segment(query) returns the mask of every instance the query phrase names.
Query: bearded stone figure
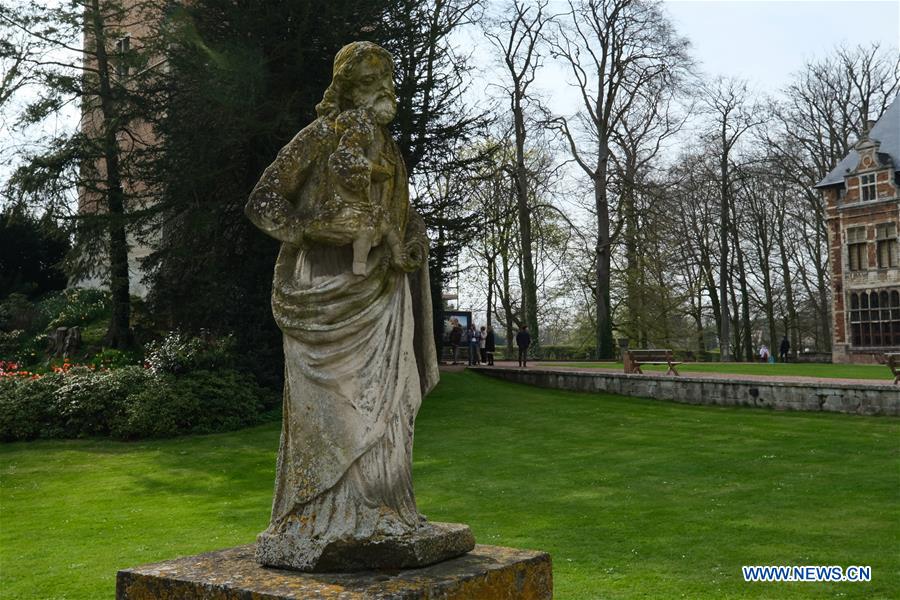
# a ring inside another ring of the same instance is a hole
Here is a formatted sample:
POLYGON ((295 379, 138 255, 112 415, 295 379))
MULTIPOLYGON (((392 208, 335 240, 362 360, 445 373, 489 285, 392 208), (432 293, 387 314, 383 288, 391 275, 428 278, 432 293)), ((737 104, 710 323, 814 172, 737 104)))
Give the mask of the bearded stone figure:
POLYGON ((438 381, 427 270, 427 241, 424 224, 409 204, 407 173, 399 150, 386 127, 396 114, 392 56, 369 41, 345 45, 335 57, 332 82, 317 109, 318 118, 298 133, 279 153, 252 191, 245 213, 259 229, 282 242, 274 273, 271 309, 283 334, 285 361, 284 416, 270 526, 258 537, 256 555, 262 565, 311 571, 342 571, 381 567, 399 568, 428 564, 468 552, 475 543, 466 525, 430 523, 417 511, 411 477, 414 420, 423 397, 438 381))

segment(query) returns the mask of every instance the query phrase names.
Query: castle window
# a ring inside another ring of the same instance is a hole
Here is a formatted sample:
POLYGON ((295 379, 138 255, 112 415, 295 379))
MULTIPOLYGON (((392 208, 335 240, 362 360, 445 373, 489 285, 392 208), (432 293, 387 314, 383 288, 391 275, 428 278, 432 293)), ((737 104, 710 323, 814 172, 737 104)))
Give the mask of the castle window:
POLYGON ((116 67, 116 75, 121 78, 127 77, 129 73, 129 69, 126 55, 130 49, 130 37, 126 36, 117 40, 115 45, 117 58, 116 67))
POLYGON ((860 175, 860 198, 864 201, 876 200, 877 196, 876 177, 875 173, 860 175))
POLYGON ((849 266, 850 271, 859 271, 867 269, 866 232, 865 227, 847 228, 847 239, 849 266))
POLYGON ((900 290, 896 289, 867 292, 851 292, 849 305, 850 337, 851 344, 856 347, 873 347, 900 346, 900 290))
POLYGON ((876 224, 877 255, 879 268, 889 268, 898 266, 898 246, 896 224, 894 223, 876 224))

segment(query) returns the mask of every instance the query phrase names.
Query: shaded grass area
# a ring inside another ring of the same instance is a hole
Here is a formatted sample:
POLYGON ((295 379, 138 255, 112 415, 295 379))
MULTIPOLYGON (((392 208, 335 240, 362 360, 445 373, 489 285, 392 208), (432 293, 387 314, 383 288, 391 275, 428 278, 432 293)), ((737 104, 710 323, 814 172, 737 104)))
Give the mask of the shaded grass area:
MULTIPOLYGON (((778 363, 774 364, 758 363, 706 363, 698 362, 696 363, 683 363, 676 368, 681 372, 690 373, 719 373, 753 375, 816 377, 824 378, 894 380, 887 365, 800 363, 778 363)), ((624 369, 622 362, 547 362, 535 361, 533 365, 544 367, 569 367, 614 369, 620 371, 624 369)), ((645 371, 666 371, 666 365, 647 365, 641 367, 645 371)))
MULTIPOLYGON (((417 425, 415 476, 419 507, 431 520, 469 522, 479 542, 545 550, 553 555, 556 598, 891 598, 900 596, 900 456, 900 420, 839 415, 770 412, 756 409, 682 405, 606 395, 585 395, 516 385, 465 372, 444 375, 440 388, 425 401, 417 425), (872 565, 872 583, 745 584, 739 572, 742 564, 872 565)), ((112 598, 116 569, 249 542, 265 527, 271 498, 278 424, 270 424, 239 432, 136 444, 101 441, 38 442, 0 445, 0 591, 1 598, 112 598)))

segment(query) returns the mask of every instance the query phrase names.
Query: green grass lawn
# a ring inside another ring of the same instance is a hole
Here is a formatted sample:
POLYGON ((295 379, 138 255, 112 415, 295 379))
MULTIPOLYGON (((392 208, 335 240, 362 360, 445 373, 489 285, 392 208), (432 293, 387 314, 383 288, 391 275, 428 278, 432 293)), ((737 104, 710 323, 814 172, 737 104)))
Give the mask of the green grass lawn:
MULTIPOLYGON (((791 376, 858 379, 871 379, 892 381, 893 377, 888 367, 883 365, 802 363, 778 363, 774 364, 758 363, 709 363, 698 362, 694 363, 684 363, 677 368, 681 373, 720 373, 758 375, 791 376)), ((548 362, 534 361, 535 366, 551 367, 555 366, 568 367, 613 369, 622 371, 624 367, 621 362, 548 362)), ((641 368, 645 371, 666 371, 666 365, 648 365, 641 368)))
MULTIPOLYGON (((604 395, 586 395, 514 385, 469 373, 446 374, 438 390, 426 400, 417 423, 415 478, 419 508, 433 520, 470 523, 480 543, 547 550, 553 557, 556 598, 900 598, 900 420, 829 414, 783 413, 754 409, 686 405, 604 395), (740 566, 751 565, 872 565, 872 583, 788 584, 742 582, 740 566)), ((234 433, 138 443, 84 441, 19 443, 0 445, 0 598, 112 598, 116 569, 249 542, 265 527, 270 503, 279 426, 275 423, 234 433)))

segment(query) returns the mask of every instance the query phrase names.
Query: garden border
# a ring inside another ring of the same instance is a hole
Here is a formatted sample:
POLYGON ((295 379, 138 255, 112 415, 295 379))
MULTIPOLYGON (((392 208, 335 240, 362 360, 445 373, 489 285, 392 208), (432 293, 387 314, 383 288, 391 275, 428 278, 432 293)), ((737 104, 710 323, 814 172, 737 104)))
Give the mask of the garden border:
POLYGON ((791 411, 828 412, 876 416, 900 416, 900 388, 891 385, 832 382, 823 379, 821 383, 778 381, 768 381, 760 379, 722 378, 626 374, 622 373, 569 371, 538 368, 468 367, 473 371, 508 381, 546 388, 593 393, 602 392, 698 405, 743 406, 791 411))

